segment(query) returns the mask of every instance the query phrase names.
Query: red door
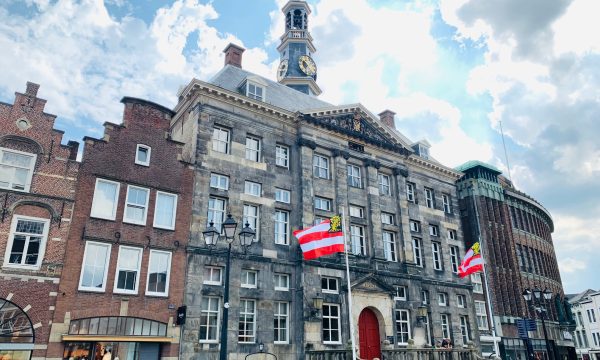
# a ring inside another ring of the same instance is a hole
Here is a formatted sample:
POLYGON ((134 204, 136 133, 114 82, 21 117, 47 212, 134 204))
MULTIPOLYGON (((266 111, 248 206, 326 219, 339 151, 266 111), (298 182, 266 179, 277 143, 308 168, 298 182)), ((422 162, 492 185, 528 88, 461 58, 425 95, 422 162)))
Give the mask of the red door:
POLYGON ((373 311, 369 309, 364 309, 360 314, 358 323, 359 333, 360 359, 370 360, 381 357, 379 326, 377 318, 373 311))

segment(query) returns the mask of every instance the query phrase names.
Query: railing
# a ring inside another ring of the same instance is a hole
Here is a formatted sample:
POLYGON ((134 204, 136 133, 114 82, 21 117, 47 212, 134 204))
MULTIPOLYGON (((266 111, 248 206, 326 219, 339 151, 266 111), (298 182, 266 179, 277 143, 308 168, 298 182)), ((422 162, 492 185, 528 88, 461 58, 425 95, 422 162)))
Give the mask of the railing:
MULTIPOLYGON (((480 359, 475 350, 467 349, 412 349, 402 348, 400 349, 382 349, 382 355, 381 360, 476 360, 480 359)), ((313 350, 306 352, 306 360, 352 360, 352 354, 350 350, 313 350)))
POLYGON ((351 350, 322 350, 318 351, 316 350, 306 351, 306 360, 352 360, 352 354, 351 350))

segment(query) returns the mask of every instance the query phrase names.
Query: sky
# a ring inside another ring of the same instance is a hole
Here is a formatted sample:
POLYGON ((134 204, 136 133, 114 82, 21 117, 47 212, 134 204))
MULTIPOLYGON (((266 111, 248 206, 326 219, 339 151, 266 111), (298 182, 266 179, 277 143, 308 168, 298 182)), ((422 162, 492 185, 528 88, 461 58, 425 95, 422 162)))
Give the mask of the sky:
MULTIPOLYGON (((600 1, 590 0, 308 0, 312 10, 308 23, 317 51, 314 55, 322 100, 335 104, 360 102, 376 114, 388 108, 396 113, 396 129, 414 141, 425 139, 432 145, 430 155, 451 168, 470 160, 480 160, 496 166, 509 176, 501 135, 503 129, 511 177, 516 187, 538 200, 552 214, 555 226, 553 237, 565 293, 577 293, 589 288, 600 289, 600 260, 600 140, 600 23, 597 19, 600 1)), ((0 0, 0 101, 13 103, 15 91, 24 92, 26 80, 41 84, 38 96, 47 99, 46 112, 58 115, 55 127, 66 131, 63 141, 102 136, 104 122, 121 122, 123 96, 141 97, 173 108, 178 89, 194 78, 207 80, 223 67, 223 50, 230 41, 247 48, 243 55, 243 68, 274 80, 279 59, 276 49, 285 26, 280 10, 287 0, 104 0, 0 0)))

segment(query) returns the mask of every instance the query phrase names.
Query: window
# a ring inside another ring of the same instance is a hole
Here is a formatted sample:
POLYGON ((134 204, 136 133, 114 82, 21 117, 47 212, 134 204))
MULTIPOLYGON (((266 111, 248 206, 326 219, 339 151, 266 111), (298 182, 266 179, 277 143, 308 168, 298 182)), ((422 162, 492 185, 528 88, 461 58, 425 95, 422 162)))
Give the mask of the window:
POLYGON ((396 262, 397 260, 397 253, 396 248, 395 237, 394 233, 385 231, 382 234, 383 238, 384 248, 384 254, 387 261, 391 261, 396 262))
POLYGON ((243 224, 248 223, 249 225, 256 233, 254 241, 257 242, 260 237, 260 230, 259 207, 255 205, 244 204, 243 220, 243 224))
POLYGON ((339 292, 338 279, 339 278, 329 277, 325 277, 325 276, 321 278, 322 293, 331 293, 336 294, 339 292))
POLYGON ((202 342, 218 342, 218 335, 220 320, 220 297, 203 296, 201 305, 199 341, 202 342))
POLYGON ((366 256, 366 245, 365 240, 364 227, 356 225, 350 225, 351 240, 352 254, 366 256))
POLYGON ((249 299, 240 299, 240 306, 238 334, 238 343, 255 343, 256 327, 256 301, 249 299))
POLYGON ((329 179, 329 160, 327 157, 320 155, 315 154, 314 156, 313 154, 313 176, 319 178, 329 179))
POLYGON ((322 313, 322 339, 324 344, 337 344, 341 343, 340 324, 340 316, 339 305, 333 304, 323 304, 322 313))
POLYGON ((230 131, 222 127, 215 126, 213 131, 212 142, 212 150, 218 152, 228 154, 230 150, 229 148, 230 138, 230 131))
POLYGON ((395 223, 395 218, 394 214, 382 212, 381 214, 381 218, 382 224, 390 225, 394 225, 395 223))
POLYGON ((212 173, 211 174, 210 183, 210 187, 213 188, 223 190, 228 190, 229 186, 229 178, 228 176, 212 173))
POLYGON ((473 292, 476 293, 483 293, 483 289, 482 280, 480 274, 481 273, 475 273, 471 275, 471 280, 473 284, 473 292))
POLYGON ((124 217, 123 221, 129 223, 141 225, 145 225, 146 223, 147 209, 148 205, 149 189, 142 188, 136 186, 128 185, 124 217))
POLYGON ((135 164, 146 166, 149 166, 150 161, 151 149, 150 147, 145 145, 139 144, 137 144, 136 151, 135 164))
POLYGON ((247 136, 246 139, 246 149, 245 158, 252 161, 257 162, 261 161, 260 160, 260 152, 261 148, 260 139, 251 136, 247 136))
POLYGON ((260 197, 262 193, 262 187, 260 183, 253 182, 249 181, 245 181, 245 194, 251 195, 253 196, 260 197))
POLYGON ((287 146, 277 144, 276 147, 276 165, 282 167, 289 168, 289 147, 287 146))
POLYGON ((450 252, 451 256, 450 256, 452 272, 456 274, 458 273, 458 268, 460 263, 459 256, 459 248, 456 246, 450 246, 450 252))
POLYGON ((428 188, 424 188, 424 190, 426 205, 429 208, 434 208, 434 194, 433 189, 428 188))
POLYGON ((102 179, 97 179, 96 182, 90 217, 100 218, 110 220, 115 220, 117 208, 120 185, 120 183, 102 179))
POLYGON ((479 301, 475 300, 474 303, 475 307, 475 311, 477 319, 478 327, 481 330, 488 330, 488 322, 485 303, 484 301, 479 301))
POLYGON ((423 267, 423 261, 422 244, 422 240, 417 238, 412 238, 413 252, 413 260, 415 265, 419 267, 423 267))
POLYGON ((594 314, 594 309, 588 309, 587 311, 588 319, 590 323, 595 322, 596 322, 595 313, 594 314))
POLYGON ((405 286, 396 286, 395 288, 396 292, 394 298, 394 300, 399 300, 406 301, 407 299, 407 287, 405 286))
POLYGON ((146 291, 146 295, 159 296, 167 296, 169 291, 171 252, 155 250, 150 250, 146 291))
POLYGON ((406 185, 406 192, 407 200, 410 202, 416 202, 415 199, 415 186, 413 183, 407 182, 406 185))
POLYGON ((458 240, 457 234, 456 230, 450 229, 448 231, 448 238, 451 240, 458 240))
POLYGON ((350 216, 358 218, 363 218, 364 216, 364 208, 359 206, 351 205, 349 207, 349 212, 350 216))
POLYGON ((450 328, 449 315, 445 314, 441 314, 440 317, 442 333, 442 337, 445 338, 450 338, 450 328))
POLYGON ((457 296, 457 307, 461 308, 465 308, 466 306, 466 299, 465 295, 459 294, 457 296))
POLYGON ((274 316, 274 344, 287 344, 289 341, 289 303, 276 301, 274 304, 275 309, 274 316))
POLYGON ((111 246, 110 244, 91 242, 86 242, 86 243, 80 279, 79 290, 102 292, 105 291, 108 268, 111 246))
POLYGON ((379 174, 379 185, 380 195, 391 195, 391 183, 390 176, 385 174, 379 174))
POLYGON ((213 266, 205 266, 204 269, 204 274, 203 284, 210 285, 221 285, 222 283, 222 268, 213 266))
POLYGON ((278 188, 276 188, 275 191, 275 201, 285 203, 290 203, 290 192, 291 191, 278 188))
POLYGON ((279 291, 289 291, 289 275, 287 274, 279 273, 275 273, 274 276, 274 290, 279 291))
POLYGON ((347 177, 348 185, 352 187, 361 188, 362 188, 362 184, 360 168, 358 166, 352 165, 348 165, 347 168, 347 177))
POLYGON ((431 339, 432 335, 431 334, 431 329, 429 319, 429 314, 423 318, 423 324, 425 325, 426 339, 426 344, 429 345, 433 345, 431 339))
POLYGON ((10 235, 6 249, 4 266, 11 267, 16 267, 35 270, 41 266, 44 255, 49 228, 50 221, 47 219, 43 219, 18 215, 14 215, 10 230, 10 235))
POLYGON ((214 197, 210 197, 209 199, 207 219, 207 224, 208 226, 212 220, 214 226, 220 233, 222 230, 222 224, 225 218, 226 200, 214 197))
POLYGON ((30 189, 31 181, 37 157, 36 155, 18 151, 10 150, 4 148, 0 148, 0 188, 28 192, 30 189))
POLYGON ((460 317, 460 329, 462 338, 462 342, 464 346, 465 345, 469 342, 470 338, 469 333, 469 327, 468 316, 462 315, 460 317))
POLYGON ((264 90, 263 87, 256 85, 252 83, 248 82, 247 85, 247 96, 254 99, 261 101, 263 101, 264 97, 263 92, 264 94, 264 90))
POLYGON ((253 270, 242 269, 241 278, 241 285, 239 286, 246 288, 257 288, 257 271, 253 270))
POLYGON ((442 263, 441 246, 440 244, 436 242, 432 242, 432 252, 433 266, 434 270, 442 270, 442 263))
POLYGON ((409 223, 410 231, 415 232, 420 232, 420 223, 418 221, 410 220, 409 219, 409 223))
POLYGON ((314 201, 314 205, 315 209, 327 211, 331 211, 331 200, 324 198, 319 197, 315 197, 314 201))
POLYGON ((167 193, 159 191, 157 191, 153 226, 160 228, 173 230, 175 227, 176 214, 177 200, 177 195, 167 193))
POLYGON ((442 200, 443 204, 444 212, 449 214, 449 213, 453 212, 451 210, 450 196, 445 194, 442 195, 442 200))
POLYGON ((429 292, 426 290, 422 290, 421 293, 422 304, 424 305, 428 305, 429 303, 429 292))
POLYGON ((448 306, 448 297, 446 293, 438 293, 438 305, 441 306, 448 306))
POLYGON ((400 309, 396 309, 395 312, 396 320, 395 318, 396 326, 396 332, 398 345, 407 345, 408 341, 411 337, 410 330, 410 318, 408 310, 400 309))
POLYGON ((436 225, 429 225, 429 232, 430 236, 439 236, 439 227, 436 225))
POLYGON ((326 220, 328 219, 322 217, 316 216, 315 216, 313 224, 316 225, 317 225, 321 223, 326 220))
POLYGON ((275 244, 289 245, 289 212, 280 210, 275 210, 275 244))
POLYGON ((142 254, 142 249, 133 247, 121 246, 120 245, 115 278, 114 293, 137 294, 138 288, 142 254))

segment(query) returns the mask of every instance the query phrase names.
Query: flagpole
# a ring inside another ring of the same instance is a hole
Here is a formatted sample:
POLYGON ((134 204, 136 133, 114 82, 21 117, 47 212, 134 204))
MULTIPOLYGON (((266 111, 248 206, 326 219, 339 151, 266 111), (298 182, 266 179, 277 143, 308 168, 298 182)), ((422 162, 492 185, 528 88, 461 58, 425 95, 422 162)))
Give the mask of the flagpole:
POLYGON ((346 225, 344 212, 344 208, 341 206, 341 214, 343 227, 344 247, 345 258, 346 266, 346 272, 348 292, 348 305, 350 332, 352 351, 352 360, 357 360, 355 341, 354 326, 353 322, 352 309, 352 300, 351 287, 349 267, 348 252, 348 245, 346 235, 346 225))

